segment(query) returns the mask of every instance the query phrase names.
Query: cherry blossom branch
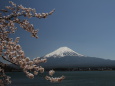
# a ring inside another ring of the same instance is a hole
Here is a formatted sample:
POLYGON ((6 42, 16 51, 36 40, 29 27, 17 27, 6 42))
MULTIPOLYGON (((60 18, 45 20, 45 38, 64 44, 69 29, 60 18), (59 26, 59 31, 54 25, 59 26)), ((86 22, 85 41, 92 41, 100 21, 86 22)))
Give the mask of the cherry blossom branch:
MULTIPOLYGON (((35 17, 39 19, 41 18, 45 18, 53 13, 55 10, 50 11, 52 12, 46 13, 36 13, 36 10, 31 8, 27 8, 21 5, 16 5, 14 2, 10 1, 9 3, 13 6, 8 6, 4 7, 7 9, 4 9, 0 10, 3 13, 0 13, 0 56, 5 60, 13 64, 20 66, 21 69, 22 67, 24 74, 25 72, 26 76, 32 79, 33 79, 35 75, 38 75, 38 72, 42 73, 44 72, 44 68, 38 64, 43 63, 44 63, 48 60, 46 59, 40 59, 39 57, 35 58, 32 60, 30 60, 30 58, 25 56, 25 54, 21 46, 21 45, 18 44, 20 39, 18 36, 14 41, 14 39, 9 37, 9 34, 11 34, 15 33, 18 28, 16 26, 17 23, 20 27, 29 32, 32 34, 32 37, 38 38, 37 34, 38 32, 38 30, 35 30, 33 24, 32 24, 26 19, 29 18, 35 17), (28 17, 25 19, 21 20, 21 18, 19 17, 25 18, 23 17, 28 17)), ((57 78, 49 77, 52 76, 55 72, 56 71, 53 70, 49 71, 49 73, 50 76, 46 76, 46 80, 49 80, 51 82, 59 82, 61 81, 66 77, 62 76, 57 78)), ((3 75, 5 75, 5 78, 6 76, 4 72, 3 75)), ((9 84, 10 82, 8 78, 9 84)))
POLYGON ((18 66, 18 65, 9 60, 3 56, 2 57, 3 59, 13 64, 18 66))

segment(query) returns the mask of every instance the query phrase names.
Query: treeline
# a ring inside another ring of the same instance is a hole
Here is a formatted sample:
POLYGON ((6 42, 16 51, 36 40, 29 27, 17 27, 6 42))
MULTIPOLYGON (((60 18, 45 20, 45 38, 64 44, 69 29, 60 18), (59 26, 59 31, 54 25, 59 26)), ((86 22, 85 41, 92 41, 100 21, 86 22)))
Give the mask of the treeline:
MULTIPOLYGON (((115 71, 115 67, 76 67, 72 68, 45 68, 45 71, 48 71, 52 69, 58 71, 115 71)), ((0 63, 0 67, 4 68, 5 70, 5 72, 22 72, 22 69, 17 66, 13 65, 3 64, 0 63)))
MULTIPOLYGON (((54 70, 59 71, 114 71, 115 69, 115 67, 77 67, 75 68, 53 68, 54 70)), ((46 68, 46 71, 50 69, 48 68, 46 68)))

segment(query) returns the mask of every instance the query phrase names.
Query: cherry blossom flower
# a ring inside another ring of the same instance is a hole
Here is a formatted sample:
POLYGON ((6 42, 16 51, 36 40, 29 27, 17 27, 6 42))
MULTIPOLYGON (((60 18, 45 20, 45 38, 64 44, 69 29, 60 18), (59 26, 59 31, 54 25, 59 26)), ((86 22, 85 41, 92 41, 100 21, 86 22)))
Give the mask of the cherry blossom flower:
POLYGON ((50 77, 51 76, 56 72, 54 70, 50 70, 49 73, 50 77))

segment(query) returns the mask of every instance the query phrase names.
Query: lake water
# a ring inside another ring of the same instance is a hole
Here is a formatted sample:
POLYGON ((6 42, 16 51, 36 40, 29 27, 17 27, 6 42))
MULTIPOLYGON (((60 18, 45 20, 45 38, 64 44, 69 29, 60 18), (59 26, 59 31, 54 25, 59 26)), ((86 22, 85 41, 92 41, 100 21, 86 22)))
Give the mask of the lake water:
POLYGON ((33 79, 31 79, 27 78, 25 74, 21 72, 17 72, 9 73, 6 74, 12 77, 11 80, 12 78, 12 84, 8 86, 115 86, 115 71, 56 71, 57 73, 56 72, 55 76, 59 76, 64 75, 66 76, 65 80, 61 81, 63 82, 57 83, 51 83, 43 78, 45 77, 43 76, 47 75, 47 73, 41 74, 38 76, 37 76, 33 79))

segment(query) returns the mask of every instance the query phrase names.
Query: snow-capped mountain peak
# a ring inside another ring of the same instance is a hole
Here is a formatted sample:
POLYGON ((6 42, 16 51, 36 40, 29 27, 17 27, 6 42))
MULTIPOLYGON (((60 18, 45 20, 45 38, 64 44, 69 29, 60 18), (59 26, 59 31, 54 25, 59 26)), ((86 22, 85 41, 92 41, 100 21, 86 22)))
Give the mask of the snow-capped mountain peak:
POLYGON ((85 56, 83 55, 78 53, 67 47, 61 47, 56 50, 44 56, 45 57, 58 57, 71 56, 85 56))

